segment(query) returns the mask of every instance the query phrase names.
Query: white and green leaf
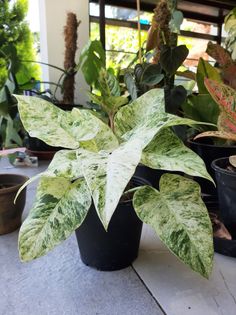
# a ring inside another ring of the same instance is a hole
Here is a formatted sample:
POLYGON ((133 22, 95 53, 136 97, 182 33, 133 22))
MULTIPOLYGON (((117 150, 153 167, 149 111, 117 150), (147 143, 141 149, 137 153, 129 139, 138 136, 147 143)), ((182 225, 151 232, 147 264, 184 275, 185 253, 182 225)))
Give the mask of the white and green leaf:
POLYGON ((137 166, 141 158, 142 149, 138 141, 130 141, 125 143, 111 153, 103 151, 96 153, 80 150, 78 157, 82 166, 84 176, 91 192, 94 204, 100 219, 106 229, 124 191, 134 173, 137 166))
POLYGON ((199 185, 193 181, 177 175, 165 174, 161 177, 160 184, 160 192, 153 188, 148 186, 144 186, 135 192, 133 202, 137 214, 142 221, 152 226, 160 238, 171 251, 182 261, 189 266, 195 271, 208 278, 212 270, 213 252, 214 254, 213 246, 212 225, 206 208, 201 198, 199 185))
POLYGON ((82 121, 83 118, 88 124, 88 129, 90 125, 91 129, 93 129, 95 125, 97 130, 96 135, 94 132, 94 137, 91 139, 85 140, 81 140, 80 143, 80 147, 90 151, 98 152, 101 150, 112 150, 118 147, 119 143, 117 138, 112 131, 111 128, 100 119, 95 116, 92 112, 87 110, 83 110, 73 109, 72 111, 72 115, 75 120, 80 120, 80 116, 82 121))
POLYGON ((213 181, 211 177, 208 173, 206 169, 205 165, 202 159, 195 153, 184 145, 182 141, 167 127, 159 132, 144 150, 143 150, 141 162, 145 165, 151 168, 172 171, 180 171, 192 176, 199 176, 213 181))
POLYGON ((185 125, 194 126, 198 124, 202 124, 202 122, 197 122, 193 120, 176 116, 171 114, 166 113, 164 110, 164 96, 163 92, 158 89, 153 89, 137 99, 132 103, 121 108, 115 117, 115 132, 119 138, 123 141, 127 141, 131 139, 138 139, 144 149, 157 134, 164 128, 165 128, 177 125, 185 125))
POLYGON ((51 177, 43 176, 40 181, 38 188, 35 202, 28 217, 24 222, 20 230, 19 237, 19 247, 20 257, 22 261, 28 261, 39 257, 46 254, 50 250, 67 238, 74 230, 80 226, 86 216, 91 204, 91 198, 89 190, 84 180, 85 179, 79 179, 72 183, 68 179, 60 177, 51 177))
POLYGON ((165 112, 164 93, 164 89, 152 89, 131 103, 121 108, 118 112, 115 117, 115 132, 120 139, 124 134, 136 127, 143 124, 143 122, 150 118, 151 116, 161 112, 165 112))
POLYGON ((67 148, 75 149, 79 147, 80 141, 87 141, 95 137, 99 129, 99 125, 94 123, 92 124, 89 122, 93 115, 89 111, 85 112, 77 110, 81 114, 74 115, 74 113, 62 110, 50 103, 40 98, 29 96, 23 96, 15 95, 18 101, 18 107, 21 119, 25 129, 29 132, 30 136, 38 138, 52 146, 59 146, 67 148))

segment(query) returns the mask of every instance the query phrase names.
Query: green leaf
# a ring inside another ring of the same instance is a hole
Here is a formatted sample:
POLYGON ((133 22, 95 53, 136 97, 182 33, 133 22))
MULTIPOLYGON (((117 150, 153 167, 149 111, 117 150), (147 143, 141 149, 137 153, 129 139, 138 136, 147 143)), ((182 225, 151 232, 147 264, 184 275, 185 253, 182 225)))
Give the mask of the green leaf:
POLYGON ((206 61, 200 57, 197 69, 197 73, 196 77, 198 88, 200 94, 207 94, 208 92, 206 86, 205 88, 204 80, 205 78, 209 78, 214 80, 218 82, 222 82, 219 71, 214 67, 206 61))
POLYGON ((95 137, 99 130, 99 119, 96 118, 97 124, 91 124, 91 119, 95 120, 94 116, 88 111, 86 111, 75 109, 71 112, 64 111, 43 99, 30 96, 22 96, 16 95, 20 116, 25 129, 29 132, 30 136, 39 138, 51 146, 59 146, 74 149, 79 147, 80 141, 88 141, 95 137))
POLYGON ((213 181, 207 171, 204 163, 202 159, 195 153, 185 146, 179 138, 169 129, 164 129, 160 132, 156 136, 144 150, 142 154, 141 162, 145 165, 154 169, 159 169, 171 171, 180 171, 192 176, 199 176, 207 179, 213 181))
POLYGON ((137 92, 137 88, 134 77, 133 76, 131 73, 126 73, 124 76, 124 81, 125 83, 132 100, 132 101, 136 99, 137 99, 138 95, 137 92))
MULTIPOLYGON (((220 111, 218 105, 209 94, 201 94, 197 95, 191 95, 188 97, 188 101, 182 104, 182 108, 184 112, 186 117, 199 121, 217 124, 218 119, 220 111)), ((209 126, 208 125, 207 130, 209 130, 209 126)))
POLYGON ((6 121, 7 119, 6 125, 5 136, 5 140, 4 147, 6 148, 10 148, 14 146, 16 143, 18 146, 22 146, 23 144, 23 142, 17 131, 14 127, 14 123, 10 116, 7 116, 6 121))
POLYGON ((115 76, 115 75, 106 70, 102 68, 99 73, 99 77, 98 84, 99 90, 101 91, 101 95, 104 97, 116 96, 120 96, 121 94, 119 83, 119 82, 115 76))
POLYGON ((214 254, 213 245, 212 227, 207 210, 201 198, 199 185, 193 181, 177 175, 165 174, 161 177, 160 184, 160 192, 148 186, 143 187, 135 192, 133 201, 134 207, 140 219, 153 227, 160 238, 171 251, 182 261, 189 266, 195 271, 208 278, 212 270, 213 252, 214 254))
POLYGON ((99 217, 106 230, 111 218, 126 187, 135 171, 136 167, 140 161, 142 149, 140 145, 139 141, 130 141, 123 144, 111 153, 104 151, 97 153, 93 153, 82 150, 78 153, 78 158, 81 164, 84 176, 92 195, 93 201, 99 217))
POLYGON ((88 43, 83 49, 80 56, 79 63, 77 67, 77 71, 80 67, 82 71, 86 81, 89 85, 91 85, 97 82, 101 68, 105 68, 105 52, 100 41, 96 40, 92 41, 89 41, 88 43))
POLYGON ((37 191, 36 200, 32 209, 31 210, 29 215, 21 227, 19 235, 19 247, 20 257, 22 261, 28 261, 39 257, 46 254, 46 253, 68 237, 69 237, 72 232, 81 225, 91 205, 91 197, 87 185, 83 179, 79 179, 72 184, 68 179, 60 177, 42 177, 37 191))
POLYGON ((178 33, 179 35, 180 31, 180 27, 183 21, 184 17, 182 12, 178 10, 175 10, 173 13, 172 18, 170 22, 171 32, 178 33))
POLYGON ((169 76, 170 77, 174 75, 177 70, 182 64, 187 57, 189 52, 188 48, 184 45, 182 45, 174 47, 170 47, 166 45, 162 48, 160 56, 160 62, 162 67, 169 76))
POLYGON ((161 73, 161 68, 159 64, 149 64, 144 70, 142 74, 141 81, 142 84, 146 84, 151 86, 155 85, 159 83, 163 80, 164 76, 165 75, 161 73))

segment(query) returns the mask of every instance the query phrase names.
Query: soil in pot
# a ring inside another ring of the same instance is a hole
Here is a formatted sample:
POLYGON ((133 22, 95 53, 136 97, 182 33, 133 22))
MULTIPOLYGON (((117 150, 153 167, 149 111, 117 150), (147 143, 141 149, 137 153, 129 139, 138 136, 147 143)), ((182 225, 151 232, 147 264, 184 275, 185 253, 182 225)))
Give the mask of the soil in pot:
POLYGON ((22 175, 14 174, 0 174, 0 235, 9 233, 15 230, 20 227, 21 223, 21 218, 23 210, 25 205, 26 195, 26 188, 23 190, 14 204, 14 200, 17 192, 22 185, 28 180, 28 177, 22 175))
MULTIPOLYGON (((76 235, 83 263, 91 267, 104 271, 110 271, 122 269, 127 267, 137 258, 142 228, 142 223, 137 216, 133 208, 131 200, 122 200, 119 204, 111 219, 107 233, 105 230, 98 216, 94 206, 92 205, 83 223, 80 228, 76 230, 76 235)), ((149 183, 140 178, 135 178, 131 181, 134 183, 135 187, 148 184, 149 183)))
MULTIPOLYGON (((204 138, 195 140, 189 139, 187 142, 188 147, 195 152, 202 158, 205 163, 207 170, 209 173, 213 178, 215 181, 215 175, 214 171, 211 166, 211 163, 216 159, 236 154, 236 146, 231 146, 215 145, 212 139, 208 138, 204 138)), ((209 181, 199 177, 197 177, 193 179, 195 180, 200 184, 202 193, 205 194, 213 195, 217 196, 217 191, 214 185, 209 181)))

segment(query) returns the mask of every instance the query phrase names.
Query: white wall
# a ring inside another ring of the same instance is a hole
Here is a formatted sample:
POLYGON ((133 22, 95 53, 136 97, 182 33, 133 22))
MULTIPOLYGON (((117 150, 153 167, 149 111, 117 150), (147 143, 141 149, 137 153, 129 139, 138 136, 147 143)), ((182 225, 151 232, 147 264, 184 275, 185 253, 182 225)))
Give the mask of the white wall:
MULTIPOLYGON (((78 40, 77 44, 78 48, 76 61, 77 61, 82 48, 87 42, 89 38, 89 0, 39 0, 40 20, 40 33, 41 55, 41 61, 58 66, 63 68, 64 56, 64 42, 63 31, 66 21, 67 15, 66 17, 67 12, 71 12, 76 13, 78 20, 82 20, 78 30, 78 40)), ((76 77, 75 103, 84 104, 88 98, 87 99, 86 92, 89 88, 84 81, 83 76, 79 73, 76 77)), ((57 82, 61 74, 61 72, 57 70, 43 66, 43 80, 53 82, 57 82)))

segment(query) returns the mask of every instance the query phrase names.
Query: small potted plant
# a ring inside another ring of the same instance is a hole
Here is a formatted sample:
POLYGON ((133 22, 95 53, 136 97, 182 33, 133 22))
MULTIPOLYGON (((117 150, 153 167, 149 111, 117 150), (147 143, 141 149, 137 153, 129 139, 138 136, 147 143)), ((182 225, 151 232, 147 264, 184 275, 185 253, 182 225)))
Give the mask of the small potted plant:
POLYGON ((28 177, 22 175, 16 174, 0 174, 0 235, 9 233, 14 231, 21 226, 21 218, 25 204, 26 196, 26 188, 24 188, 22 193, 19 197, 15 204, 14 202, 17 192, 21 187, 28 179, 28 177))
MULTIPOLYGON (((191 175, 201 176, 211 180, 203 162, 197 155, 186 147, 169 128, 174 125, 193 124, 198 122, 165 113, 163 90, 153 89, 130 104, 122 106, 126 102, 120 94, 117 83, 109 72, 102 71, 100 75, 104 77, 102 89, 107 92, 98 98, 109 119, 109 126, 95 116, 92 111, 75 109, 70 112, 66 112, 41 99, 23 96, 16 96, 22 122, 29 133, 51 145, 61 146, 69 149, 60 151, 55 155, 47 170, 41 174, 35 202, 19 233, 19 249, 21 261, 29 261, 44 255, 69 236, 73 231, 88 228, 90 217, 95 216, 100 225, 100 229, 106 236, 106 243, 111 242, 109 230, 112 225, 122 236, 124 230, 115 222, 117 213, 122 212, 120 205, 133 198, 134 216, 143 222, 150 224, 170 250, 194 270, 206 277, 211 273, 213 253, 212 228, 206 208, 200 197, 200 189, 197 183, 178 175, 164 174, 160 183, 160 192, 146 183, 139 188, 140 183, 129 186, 139 161, 150 167, 171 170, 180 170, 191 175)), ((122 250, 117 258, 116 250, 113 257, 113 269, 120 265, 120 261, 127 251, 122 250)), ((93 228, 89 230, 92 246, 99 247, 98 236, 93 228)), ((134 230, 140 234, 140 229, 133 223, 128 226, 129 231, 134 230)), ((137 249, 131 260, 125 263, 127 267, 137 255, 137 249)), ((103 266, 91 263, 93 267, 104 270, 103 266)), ((110 246, 113 250, 117 246, 117 242, 110 246)), ((81 250, 82 260, 87 262, 81 250)), ((125 243, 130 243, 130 239, 125 239, 125 243)), ((128 207, 124 213, 132 210, 128 207)), ((91 246, 87 242, 86 247, 91 246)))

